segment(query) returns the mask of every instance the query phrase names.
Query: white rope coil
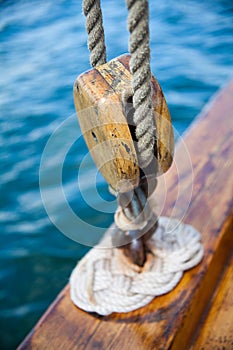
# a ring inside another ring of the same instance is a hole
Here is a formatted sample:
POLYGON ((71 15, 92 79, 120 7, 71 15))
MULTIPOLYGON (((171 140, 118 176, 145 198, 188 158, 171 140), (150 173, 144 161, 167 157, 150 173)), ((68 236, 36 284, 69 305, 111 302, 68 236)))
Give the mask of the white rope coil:
POLYGON ((149 206, 147 202, 147 207, 136 217, 131 220, 127 218, 125 214, 124 209, 119 206, 116 211, 114 217, 115 224, 116 224, 118 228, 124 231, 135 230, 142 230, 148 223, 153 215, 153 211, 151 211, 149 206))
POLYGON ((161 217, 159 220, 159 226, 154 235, 147 241, 148 246, 151 251, 143 268, 137 266, 130 263, 124 255, 121 249, 113 248, 105 248, 111 239, 110 234, 106 234, 101 243, 94 248, 81 260, 73 271, 70 280, 70 288, 71 298, 74 304, 85 311, 91 312, 95 312, 101 315, 106 315, 116 312, 128 312, 141 307, 147 304, 155 297, 166 293, 172 290, 179 282, 185 270, 189 269, 197 265, 201 261, 204 251, 202 246, 200 233, 191 226, 181 223, 175 219, 161 217))

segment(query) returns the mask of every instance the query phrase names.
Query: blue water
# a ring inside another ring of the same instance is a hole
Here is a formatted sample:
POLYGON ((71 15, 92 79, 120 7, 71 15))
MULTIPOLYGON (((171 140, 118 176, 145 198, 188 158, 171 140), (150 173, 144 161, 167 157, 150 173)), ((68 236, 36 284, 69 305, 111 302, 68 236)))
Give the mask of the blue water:
MULTIPOLYGON (((75 0, 65 1, 39 1, 19 0, 17 1, 0 1, 0 35, 1 39, 0 56, 1 61, 0 82, 0 103, 1 107, 0 126, 1 157, 0 234, 0 349, 14 349, 28 332, 68 280, 71 270, 89 248, 71 240, 61 233, 52 223, 48 217, 41 199, 39 187, 39 167, 43 150, 50 136, 63 121, 70 120, 61 139, 60 145, 54 148, 50 161, 51 167, 60 160, 63 145, 80 129, 74 116, 69 119, 74 113, 72 86, 76 76, 89 68, 89 62, 84 25, 85 21, 81 13, 81 1, 75 0)), ((228 81, 232 73, 233 53, 232 40, 232 21, 233 7, 231 1, 209 0, 205 1, 195 0, 165 1, 150 1, 151 57, 152 70, 160 82, 168 103, 175 128, 181 133, 186 129, 214 92, 228 81)), ((112 196, 107 192, 107 185, 96 169, 89 157, 82 163, 83 156, 88 152, 82 138, 78 138, 66 155, 62 174, 64 191, 72 209, 80 216, 84 223, 76 228, 79 233, 79 238, 84 241, 87 233, 85 222, 97 227, 106 227, 112 222, 115 203, 112 196), (77 188, 77 178, 81 163, 80 181, 83 193, 77 188)), ((127 51, 126 11, 124 1, 102 0, 108 59, 113 58, 127 51)), ((70 222, 60 204, 51 173, 46 182, 53 203, 54 213, 52 220, 59 223, 70 222)))

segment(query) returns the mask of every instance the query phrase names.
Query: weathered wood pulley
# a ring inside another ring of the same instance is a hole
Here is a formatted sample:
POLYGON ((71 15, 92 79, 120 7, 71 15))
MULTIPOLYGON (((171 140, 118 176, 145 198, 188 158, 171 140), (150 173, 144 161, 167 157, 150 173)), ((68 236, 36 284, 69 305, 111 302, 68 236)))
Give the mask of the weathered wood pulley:
MULTIPOLYGON (((114 190, 122 192, 128 191, 130 186, 135 188, 138 184, 140 179, 140 169, 138 165, 138 159, 135 147, 135 137, 126 115, 123 100, 123 96, 126 91, 130 91, 132 78, 129 67, 130 55, 126 54, 88 71, 80 75, 77 79, 74 85, 74 97, 75 105, 81 129, 90 152, 98 168, 106 180, 114 190)), ((174 145, 173 131, 169 111, 162 91, 159 84, 154 76, 152 76, 152 94, 155 122, 157 134, 155 153, 155 157, 157 172, 156 176, 167 171, 171 165, 173 157, 174 145)))
MULTIPOLYGON (((139 299, 136 288, 137 280, 142 284, 139 288, 144 299, 147 295, 150 284, 161 294, 161 288, 160 279, 164 284, 164 271, 158 279, 158 271, 162 265, 167 266, 166 261, 159 262, 158 250, 167 251, 162 247, 165 240, 166 227, 159 227, 158 218, 152 207, 151 195, 157 185, 157 176, 167 171, 172 163, 174 148, 174 139, 170 116, 166 102, 161 89, 155 77, 151 75, 149 37, 149 11, 148 0, 127 0, 128 14, 128 28, 130 33, 129 46, 130 55, 123 55, 106 63, 106 50, 101 8, 99 0, 93 1, 83 0, 83 9, 86 16, 86 27, 88 35, 88 45, 90 52, 90 62, 93 69, 79 76, 74 85, 74 99, 81 129, 91 154, 98 168, 109 184, 115 191, 118 206, 114 216, 115 224, 108 239, 114 249, 107 250, 107 256, 98 256, 97 261, 102 263, 97 267, 94 260, 85 262, 85 272, 80 280, 80 273, 84 265, 78 272, 78 283, 72 278, 71 284, 75 287, 70 291, 75 304, 88 311, 94 311, 104 315, 109 314, 101 307, 97 310, 100 290, 106 305, 106 300, 113 303, 113 311, 126 312, 130 302, 130 310, 134 309, 139 299), (98 299, 94 297, 94 281, 98 281, 98 299), (154 235, 160 228, 161 243, 153 239, 154 235), (141 278, 145 266, 145 276, 150 272, 149 283, 141 278), (82 293, 80 287, 82 279, 86 284, 82 293), (112 276, 117 276, 117 282, 112 283, 112 276), (83 303, 89 290, 90 298, 83 303), (129 290, 128 281, 130 285, 134 285, 133 290, 129 290), (133 272, 137 273, 132 280, 133 272), (113 293, 110 287, 114 284, 113 293), (90 305, 94 300, 94 307, 90 305), (116 305, 121 305, 117 310, 116 305), (126 272, 126 266, 130 269, 126 272), (151 274, 153 270, 156 275, 151 274), (119 288, 116 293, 117 284, 119 288), (109 252, 113 253, 110 257, 109 252), (98 268, 102 265, 103 269, 98 268)), ((174 260, 173 249, 175 240, 166 234, 169 239, 169 246, 168 251, 174 260)), ((171 289, 170 272, 166 280, 166 288, 171 289)), ((175 265, 177 260, 175 256, 175 265)))

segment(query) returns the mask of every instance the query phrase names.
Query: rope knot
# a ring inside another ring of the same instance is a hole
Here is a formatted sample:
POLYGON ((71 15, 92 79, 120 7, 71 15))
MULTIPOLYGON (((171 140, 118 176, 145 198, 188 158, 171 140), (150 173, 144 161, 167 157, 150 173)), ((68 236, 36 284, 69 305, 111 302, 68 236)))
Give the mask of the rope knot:
POLYGON ((134 310, 147 304, 156 296, 164 294, 168 292, 174 288, 182 277, 184 271, 198 264, 201 260, 203 256, 203 247, 200 240, 201 238, 200 233, 191 226, 180 223, 178 220, 160 217, 157 232, 147 241, 151 252, 150 257, 143 268, 140 272, 133 264, 127 264, 123 253, 118 249, 101 249, 108 246, 111 239, 110 232, 104 236, 103 241, 89 252, 78 264, 72 273, 70 281, 71 287, 70 291, 72 301, 79 307, 84 310, 91 312, 96 312, 101 315, 108 315, 114 312, 128 312, 134 310), (168 225, 172 230, 174 239, 173 250, 169 248, 171 243, 165 240, 170 236, 166 233, 168 230, 168 225), (163 254, 159 254, 158 246, 163 248, 163 254))

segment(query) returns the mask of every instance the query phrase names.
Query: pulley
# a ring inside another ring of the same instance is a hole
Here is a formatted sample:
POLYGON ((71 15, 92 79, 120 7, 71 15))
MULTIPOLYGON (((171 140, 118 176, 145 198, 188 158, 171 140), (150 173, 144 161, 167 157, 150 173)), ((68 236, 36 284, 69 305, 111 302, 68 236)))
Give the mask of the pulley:
MULTIPOLYGON (((137 142, 135 134, 135 127, 132 116, 133 111, 132 104, 132 96, 130 96, 132 76, 129 69, 130 54, 125 54, 114 59, 102 65, 96 67, 80 75, 76 80, 74 86, 74 99, 80 125, 84 138, 90 151, 91 155, 99 170, 110 186, 117 192, 126 192, 138 186, 141 174, 147 169, 140 169, 137 152, 137 142)), ((156 143, 154 149, 154 158, 150 167, 153 173, 148 175, 157 176, 166 172, 171 165, 173 157, 174 147, 174 138, 169 111, 162 90, 156 78, 153 75, 151 79, 152 89, 152 99, 154 114, 154 118, 156 129, 156 143)))
MULTIPOLYGON (((85 310, 92 311, 105 315, 114 311, 125 312, 144 305, 149 301, 147 294, 161 294, 160 281, 166 284, 166 292, 175 286, 177 282, 171 284, 171 274, 164 278, 163 266, 167 272, 167 257, 164 258, 165 247, 169 247, 166 255, 174 259, 173 249, 180 246, 180 233, 178 229, 178 241, 173 231, 166 232, 167 225, 161 226, 150 202, 150 197, 157 183, 157 176, 167 171, 172 163, 174 148, 174 138, 169 111, 162 91, 155 77, 151 75, 149 37, 149 15, 148 0, 126 0, 128 10, 129 48, 131 55, 123 55, 106 63, 106 51, 100 1, 83 0, 83 10, 86 17, 86 24, 91 65, 95 68, 80 75, 74 85, 74 99, 81 129, 93 159, 98 168, 117 196, 118 207, 114 217, 115 221, 113 232, 104 236, 102 243, 111 240, 112 246, 120 249, 94 249, 81 261, 71 277, 71 297, 74 303, 85 310), (137 285, 143 296, 143 303, 138 303, 137 285), (102 307, 102 299, 105 305, 112 302, 113 307, 107 310, 102 307), (151 285, 155 288, 152 292, 147 289, 151 285), (149 283, 143 278, 149 275, 149 283), (164 259, 160 260, 160 249, 164 259), (163 234, 160 245, 158 239, 163 234), (166 243, 166 236, 170 237, 166 243)), ((198 262, 203 253, 202 247, 197 254, 198 262)), ((177 266, 177 255, 176 253, 174 261, 177 266)), ((190 245, 193 249, 193 236, 190 245)), ((175 219, 174 226, 179 224, 175 219)), ((187 253, 184 260, 187 261, 187 253)), ((172 262, 172 272, 174 267, 172 262)))

